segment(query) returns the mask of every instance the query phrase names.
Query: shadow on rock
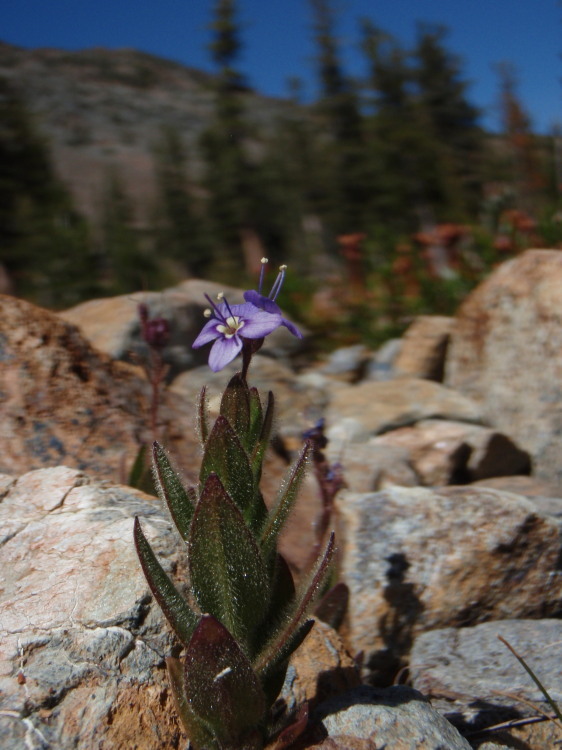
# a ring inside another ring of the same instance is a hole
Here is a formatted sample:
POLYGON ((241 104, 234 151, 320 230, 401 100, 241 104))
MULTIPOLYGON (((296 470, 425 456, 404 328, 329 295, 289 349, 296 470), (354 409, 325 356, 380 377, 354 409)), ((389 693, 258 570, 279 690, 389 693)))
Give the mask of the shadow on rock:
POLYGON ((372 655, 366 665, 370 673, 369 682, 376 686, 386 686, 392 683, 398 673, 406 664, 405 658, 409 653, 413 644, 415 624, 425 608, 416 594, 414 584, 406 582, 406 575, 410 565, 404 553, 395 553, 386 558, 389 566, 386 572, 387 584, 384 589, 384 597, 389 606, 389 611, 380 619, 379 626, 380 635, 386 646, 372 655))

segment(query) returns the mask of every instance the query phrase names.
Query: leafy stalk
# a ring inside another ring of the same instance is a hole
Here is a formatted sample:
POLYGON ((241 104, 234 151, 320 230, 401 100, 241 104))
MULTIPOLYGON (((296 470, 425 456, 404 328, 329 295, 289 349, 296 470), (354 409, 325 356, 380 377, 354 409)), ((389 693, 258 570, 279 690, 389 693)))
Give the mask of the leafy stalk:
POLYGON ((167 455, 159 443, 154 442, 152 452, 155 484, 159 497, 166 502, 175 524, 184 541, 188 539, 190 525, 194 510, 193 496, 183 485, 171 465, 167 455))
POLYGON ((206 386, 203 386, 198 401, 198 424, 201 442, 204 446, 207 441, 209 433, 208 418, 206 394, 206 386))
POLYGON ((260 543, 265 559, 269 559, 276 546, 279 535, 292 510, 301 484, 305 474, 307 460, 311 447, 307 444, 293 467, 285 486, 279 496, 276 504, 269 516, 265 527, 261 535, 260 543))
POLYGON ((290 613, 287 624, 273 637, 256 659, 254 667, 258 673, 265 672, 280 663, 285 657, 288 644, 295 633, 329 569, 335 549, 334 540, 334 533, 332 533, 324 554, 312 572, 308 582, 304 588, 304 594, 298 598, 292 612, 290 613))
MULTIPOLYGON (((274 508, 269 513, 258 485, 273 423, 274 399, 270 392, 264 409, 257 389, 247 387, 246 376, 251 355, 261 340, 245 347, 244 370, 230 380, 221 400, 220 413, 211 429, 208 420, 205 387, 201 392, 198 409, 199 427, 204 449, 197 487, 184 488, 163 447, 155 442, 152 450, 154 478, 159 496, 167 504, 173 520, 187 548, 188 592, 185 600, 156 557, 136 518, 134 536, 137 552, 151 591, 184 647, 183 664, 173 657, 166 661, 176 708, 194 750, 261 750, 267 741, 268 713, 282 687, 291 653, 303 642, 314 623, 305 617, 327 574, 334 551, 334 535, 298 593, 289 567, 277 550, 279 536, 292 509, 305 474, 311 448, 308 441, 279 492, 274 508)), ((277 735, 274 746, 279 750, 289 746, 307 725, 304 709, 293 725, 277 735)), ((345 592, 339 590, 324 603, 327 610, 339 613, 345 592)))
POLYGON ((212 612, 228 628, 232 635, 246 641, 253 630, 259 626, 267 609, 270 596, 270 585, 261 553, 239 510, 225 490, 216 474, 211 474, 207 479, 193 518, 188 546, 188 554, 191 585, 197 601, 203 612, 212 612))
POLYGON ((138 518, 135 518, 134 527, 134 539, 137 552, 146 579, 154 596, 176 634, 182 643, 188 643, 199 618, 180 594, 158 561, 143 532, 138 518))
POLYGON ((271 391, 268 394, 268 398, 263 420, 260 434, 252 453, 251 457, 252 467, 257 481, 259 481, 261 474, 261 469, 266 450, 269 444, 270 437, 273 424, 274 408, 274 397, 271 391))

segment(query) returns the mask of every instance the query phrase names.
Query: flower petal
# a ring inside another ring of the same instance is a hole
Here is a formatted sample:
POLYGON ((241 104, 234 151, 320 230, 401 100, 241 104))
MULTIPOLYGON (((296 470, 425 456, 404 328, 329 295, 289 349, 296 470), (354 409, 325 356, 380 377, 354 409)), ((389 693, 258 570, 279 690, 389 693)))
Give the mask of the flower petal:
POLYGON ((250 290, 245 292, 244 293, 244 299, 249 303, 269 313, 281 314, 281 310, 277 304, 272 300, 260 294, 254 290, 250 290))
POLYGON ((262 338, 271 333, 282 324, 282 319, 281 315, 265 312, 254 307, 255 312, 249 317, 244 317, 244 325, 240 330, 239 334, 245 338, 253 339, 262 338))
POLYGON ((242 342, 239 336, 236 335, 229 339, 221 336, 215 342, 211 348, 209 356, 209 367, 213 372, 217 372, 221 370, 235 358, 242 348, 242 342))
POLYGON ((193 348, 198 348, 217 338, 220 334, 217 330, 217 326, 220 325, 220 321, 216 318, 211 318, 204 326, 192 345, 193 348))
POLYGON ((285 326, 292 334, 298 338, 302 339, 303 335, 300 331, 292 322, 283 317, 281 325, 285 326))

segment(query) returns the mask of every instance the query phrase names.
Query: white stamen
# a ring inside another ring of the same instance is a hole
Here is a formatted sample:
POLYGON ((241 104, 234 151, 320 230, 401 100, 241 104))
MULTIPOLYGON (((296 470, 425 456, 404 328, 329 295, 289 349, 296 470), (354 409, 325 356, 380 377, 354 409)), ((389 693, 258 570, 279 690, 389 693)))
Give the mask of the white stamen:
POLYGON ((228 339, 232 338, 246 323, 237 316, 231 316, 226 319, 225 324, 221 324, 216 327, 216 330, 228 339))
POLYGON ((269 262, 268 258, 264 257, 262 257, 260 263, 261 261, 261 264, 265 265, 269 262))
POLYGON ((284 264, 280 266, 279 269, 282 272, 286 270, 288 265, 284 264))
POLYGON ((224 292, 219 292, 217 295, 217 300, 220 301, 224 298, 224 292))
POLYGON ((206 308, 203 312, 203 316, 206 318, 210 318, 212 316, 212 312, 210 308, 206 308))

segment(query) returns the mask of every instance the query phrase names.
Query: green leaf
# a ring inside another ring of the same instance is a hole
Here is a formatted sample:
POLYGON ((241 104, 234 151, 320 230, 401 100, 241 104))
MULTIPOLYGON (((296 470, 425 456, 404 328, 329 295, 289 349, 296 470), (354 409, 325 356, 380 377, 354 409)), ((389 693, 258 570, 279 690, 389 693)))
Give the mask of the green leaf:
POLYGON ((250 407, 250 425, 251 445, 255 446, 261 434, 263 426, 263 411, 258 389, 253 387, 249 389, 250 407))
POLYGON ((275 550, 279 535, 294 505, 300 487, 305 474, 307 461, 311 448, 308 442, 304 447, 298 459, 292 468, 288 478, 285 482, 275 506, 270 513, 260 539, 260 544, 265 560, 270 559, 275 550))
POLYGON ((284 642, 281 648, 275 655, 259 672, 261 683, 268 702, 268 706, 273 705, 279 694, 283 686, 290 656, 303 642, 314 625, 314 620, 310 619, 299 625, 284 642))
POLYGON ((255 729, 263 722, 266 706, 263 691, 248 659, 227 629, 212 615, 203 615, 185 651, 185 695, 194 712, 211 727, 221 746, 236 748, 258 747, 255 729))
POLYGON ((254 665, 256 670, 260 675, 273 667, 289 655, 297 646, 291 646, 295 634, 299 629, 301 623, 308 609, 312 603, 328 571, 335 551, 334 538, 333 531, 323 556, 318 559, 317 563, 311 572, 305 584, 301 586, 302 594, 295 597, 295 602, 286 614, 284 622, 267 644, 256 659, 254 665))
POLYGON ((262 428, 258 439, 252 452, 251 459, 252 468, 256 481, 260 481, 262 466, 266 451, 269 445, 270 437, 273 423, 274 407, 274 397, 271 391, 268 394, 268 400, 262 424, 262 428))
POLYGON ((200 438, 203 446, 206 444, 209 432, 208 421, 208 416, 206 394, 206 386, 203 386, 199 396, 197 416, 198 414, 198 423, 200 438))
POLYGON ((146 468, 145 463, 146 449, 146 445, 144 444, 140 446, 130 471, 127 483, 129 487, 138 488, 140 487, 143 480, 146 468))
POLYGON ((184 670, 182 664, 178 659, 171 657, 166 657, 166 663, 174 705, 184 728, 192 745, 196 748, 207 748, 210 750, 218 750, 218 746, 212 733, 204 722, 198 718, 192 709, 185 693, 184 676, 184 670))
POLYGON ((154 478, 159 497, 166 502, 174 522, 182 538, 187 541, 189 534, 189 528, 194 511, 193 496, 183 485, 173 468, 164 449, 155 441, 152 449, 154 473, 154 478))
POLYGON ((271 602, 270 608, 272 613, 280 613, 285 611, 295 596, 295 587, 293 578, 289 566, 281 554, 277 552, 276 556, 273 580, 271 602))
POLYGON ((288 565, 284 558, 278 553, 276 556, 275 563, 272 569, 271 581, 271 597, 267 616, 257 632, 254 645, 253 652, 257 652, 262 649, 266 642, 271 637, 271 633, 276 631, 283 616, 289 609, 291 603, 294 599, 295 595, 295 587, 292 575, 288 565))
POLYGON ((150 588, 168 621, 179 639, 184 644, 188 643, 199 618, 180 594, 171 580, 160 564, 142 531, 139 520, 135 517, 134 526, 134 539, 137 552, 144 573, 150 588))
POLYGON ((253 535, 246 524, 239 510, 225 490, 217 474, 210 474, 207 478, 191 524, 191 531, 188 545, 190 577, 193 592, 202 611, 213 615, 225 625, 235 637, 249 643, 253 637, 253 632, 266 616, 270 595, 270 587, 263 559, 253 535))
POLYGON ((231 379, 226 387, 221 400, 220 410, 220 414, 227 419, 229 423, 236 433, 246 450, 250 450, 252 446, 251 440, 250 429, 251 418, 250 415, 250 396, 248 387, 246 382, 240 373, 236 373, 231 379))
POLYGON ((218 475, 224 487, 244 515, 253 515, 253 506, 257 502, 255 485, 249 459, 241 443, 225 416, 219 415, 208 438, 203 457, 200 473, 200 483, 202 488, 211 472, 218 475))

